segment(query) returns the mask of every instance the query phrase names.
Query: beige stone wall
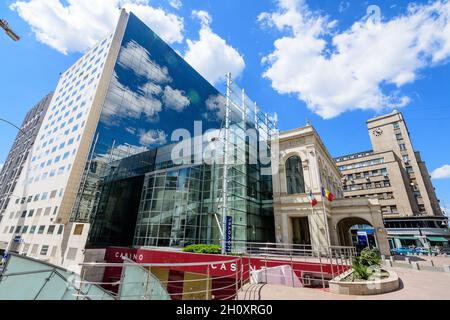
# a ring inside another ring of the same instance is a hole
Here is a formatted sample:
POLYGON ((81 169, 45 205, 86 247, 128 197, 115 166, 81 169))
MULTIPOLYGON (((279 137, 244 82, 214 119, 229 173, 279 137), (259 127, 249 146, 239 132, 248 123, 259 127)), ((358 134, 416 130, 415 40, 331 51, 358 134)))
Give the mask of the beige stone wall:
MULTIPOLYGON (((343 199, 341 175, 334 162, 313 127, 309 126, 280 134, 280 158, 278 170, 274 170, 273 180, 274 196, 275 229, 277 242, 293 243, 293 219, 303 217, 308 219, 309 230, 312 248, 316 249, 326 247, 330 244, 335 247, 342 244, 335 226, 343 219, 359 216, 360 220, 368 223, 380 231, 376 236, 383 254, 389 254, 389 247, 384 229, 379 203, 365 198, 355 200, 343 199), (304 194, 287 195, 285 160, 294 155, 300 156, 303 162, 303 170, 306 189, 304 194), (340 199, 332 202, 322 198, 321 189, 323 184, 340 199), (312 208, 307 195, 311 189, 318 202, 316 206, 312 208), (338 186, 329 186, 329 179, 338 186), (323 180, 325 176, 327 181, 323 180)), ((346 229, 348 236, 350 230, 346 229)))
POLYGON ((391 186, 386 188, 354 191, 346 191, 344 196, 352 198, 360 196, 363 197, 367 196, 370 197, 375 193, 393 193, 395 199, 379 199, 381 206, 397 206, 397 213, 391 214, 385 214, 386 217, 411 216, 420 214, 433 215, 441 215, 440 206, 430 179, 428 171, 425 165, 420 158, 420 154, 414 150, 408 129, 402 114, 398 112, 393 113, 374 118, 367 121, 367 126, 373 149, 372 153, 362 153, 357 157, 336 163, 339 166, 354 164, 362 161, 375 159, 381 157, 385 158, 383 164, 363 168, 341 171, 345 175, 383 168, 387 169, 391 186), (421 196, 416 198, 414 194, 414 190, 419 191, 421 196), (400 144, 404 144, 404 150, 400 149, 400 144), (408 166, 413 172, 407 173, 408 166), (399 124, 394 128, 394 123, 399 124), (402 136, 395 136, 398 134, 402 136))

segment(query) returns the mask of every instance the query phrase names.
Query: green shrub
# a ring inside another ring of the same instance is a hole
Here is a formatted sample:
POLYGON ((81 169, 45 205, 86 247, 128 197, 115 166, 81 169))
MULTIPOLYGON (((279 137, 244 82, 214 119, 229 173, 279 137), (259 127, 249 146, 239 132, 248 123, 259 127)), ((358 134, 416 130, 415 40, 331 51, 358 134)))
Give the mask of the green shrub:
POLYGON ((352 262, 352 267, 354 271, 354 274, 357 279, 368 280, 373 273, 375 269, 379 268, 381 264, 381 261, 378 250, 372 249, 368 248, 363 249, 359 257, 354 257, 352 262))
POLYGON ((376 249, 371 249, 368 247, 364 249, 363 249, 359 257, 360 261, 360 263, 366 266, 380 266, 381 264, 381 260, 379 255, 379 251, 376 249))
POLYGON ((195 244, 197 245, 192 245, 186 246, 183 250, 183 252, 187 252, 205 254, 220 254, 221 252, 221 247, 217 245, 195 244))

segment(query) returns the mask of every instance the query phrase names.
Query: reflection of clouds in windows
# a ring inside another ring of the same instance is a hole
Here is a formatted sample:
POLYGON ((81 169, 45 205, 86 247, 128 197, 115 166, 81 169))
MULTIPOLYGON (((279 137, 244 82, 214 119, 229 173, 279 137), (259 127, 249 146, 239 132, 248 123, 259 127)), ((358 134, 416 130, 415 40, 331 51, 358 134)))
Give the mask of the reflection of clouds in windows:
POLYGON ((126 69, 131 70, 138 75, 147 79, 148 80, 159 84, 172 82, 172 78, 170 76, 167 68, 159 65, 157 63, 150 59, 150 55, 148 51, 143 47, 134 41, 130 41, 125 47, 121 49, 120 54, 118 60, 118 64, 122 67, 126 69))
POLYGON ((223 95, 219 94, 215 95, 213 95, 208 98, 206 102, 206 105, 208 112, 203 114, 203 117, 207 120, 221 120, 225 118, 226 104, 226 99, 223 95))
POLYGON ((96 156, 94 160, 97 161, 104 162, 115 161, 123 159, 143 152, 148 151, 148 149, 144 147, 140 146, 136 146, 128 144, 123 144, 121 145, 116 146, 118 147, 111 148, 104 154, 100 154, 96 156))
POLYGON ((134 135, 136 132, 136 128, 130 127, 126 127, 125 130, 129 133, 134 135))
POLYGON ((151 120, 157 119, 158 114, 162 109, 162 102, 153 96, 153 92, 157 90, 157 86, 152 86, 148 84, 141 86, 139 92, 135 92, 124 85, 120 82, 116 74, 115 73, 111 81, 110 91, 106 100, 102 115, 102 122, 112 122, 115 117, 124 117, 139 118, 143 113, 151 120))
POLYGON ((140 139, 139 141, 141 145, 146 146, 156 146, 165 145, 167 142, 167 134, 162 130, 150 130, 146 131, 141 129, 139 135, 140 139))
POLYGON ((184 92, 176 89, 171 88, 170 86, 166 86, 164 90, 163 101, 165 106, 176 111, 180 112, 184 110, 190 104, 190 100, 184 94, 184 92))

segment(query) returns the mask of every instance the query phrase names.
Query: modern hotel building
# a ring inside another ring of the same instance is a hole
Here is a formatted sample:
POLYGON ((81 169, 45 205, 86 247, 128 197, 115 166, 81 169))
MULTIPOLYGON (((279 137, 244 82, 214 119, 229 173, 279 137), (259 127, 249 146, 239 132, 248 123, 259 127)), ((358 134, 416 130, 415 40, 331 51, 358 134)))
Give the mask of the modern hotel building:
POLYGON ((10 202, 0 226, 0 239, 5 244, 4 248, 78 270, 77 264, 84 260, 85 248, 104 248, 108 246, 166 246, 181 247, 193 243, 219 243, 224 237, 226 220, 232 221, 232 238, 236 241, 274 241, 271 170, 269 142, 276 129, 269 115, 261 113, 254 103, 228 79, 226 96, 221 94, 133 14, 122 11, 117 28, 62 75, 14 192, 19 192, 32 201, 23 203, 10 202), (246 134, 250 128, 254 135, 246 134))

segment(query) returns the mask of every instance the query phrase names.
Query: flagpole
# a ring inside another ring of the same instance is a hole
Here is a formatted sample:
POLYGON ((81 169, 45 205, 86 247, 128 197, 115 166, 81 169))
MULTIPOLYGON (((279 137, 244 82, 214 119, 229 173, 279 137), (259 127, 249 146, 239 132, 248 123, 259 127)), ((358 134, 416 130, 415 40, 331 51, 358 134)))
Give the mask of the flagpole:
POLYGON ((329 230, 326 211, 325 202, 325 198, 326 198, 324 194, 325 192, 326 194, 325 189, 322 184, 321 188, 322 194, 322 200, 323 214, 324 222, 326 230, 325 229, 327 243, 329 251, 331 248, 331 246, 329 234, 329 230))

